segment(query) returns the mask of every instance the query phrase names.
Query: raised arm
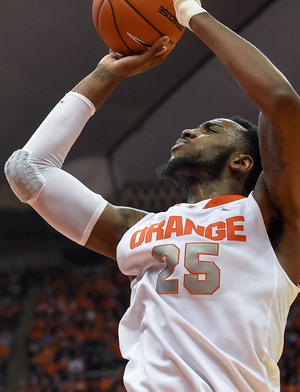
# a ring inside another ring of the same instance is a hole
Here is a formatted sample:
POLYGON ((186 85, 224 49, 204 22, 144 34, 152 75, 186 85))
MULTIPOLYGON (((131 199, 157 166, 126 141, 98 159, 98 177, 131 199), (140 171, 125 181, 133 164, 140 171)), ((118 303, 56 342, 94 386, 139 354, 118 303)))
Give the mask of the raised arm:
POLYGON ((211 49, 230 72, 247 96, 253 101, 263 114, 274 125, 278 132, 289 135, 289 131, 291 124, 295 124, 295 120, 299 122, 299 97, 283 74, 253 45, 216 20, 211 15, 204 11, 198 0, 174 0, 175 6, 177 5, 177 11, 180 15, 180 9, 185 5, 186 9, 193 9, 188 19, 182 20, 183 16, 181 18, 181 23, 188 23, 188 27, 211 49))
POLYGON ((70 149, 90 117, 119 83, 126 78, 145 71, 163 62, 169 52, 163 52, 166 37, 162 37, 150 49, 138 56, 121 57, 115 53, 111 53, 103 58, 94 71, 82 81, 57 104, 23 148, 15 152, 6 163, 5 173, 12 188, 21 201, 29 204, 50 224, 61 233, 73 240, 111 258, 115 258, 116 247, 120 239, 126 230, 144 216, 145 212, 123 207, 112 206, 99 195, 94 193, 72 176, 61 169, 63 163, 70 149))
MULTIPOLYGON (((231 73, 247 96, 255 103, 262 113, 259 125, 261 150, 266 186, 271 196, 276 202, 281 201, 280 207, 283 208, 286 203, 290 206, 291 201, 289 195, 294 195, 298 205, 293 207, 300 207, 300 185, 298 173, 300 169, 300 156, 299 152, 300 140, 300 133, 294 131, 300 127, 300 99, 284 75, 254 46, 218 22, 208 14, 204 13, 191 18, 190 26, 197 36, 210 47, 231 73)), ((294 216, 295 210, 290 215, 294 216)))
MULTIPOLYGON (((198 0, 174 0, 179 22, 190 28, 216 55, 229 71, 245 93, 261 111, 259 122, 259 132, 261 156, 264 171, 254 191, 254 195, 261 208, 267 229, 274 218, 280 216, 283 229, 280 245, 276 250, 278 255, 286 269, 297 283, 300 279, 300 265, 295 263, 295 258, 300 257, 300 248, 299 244, 300 227, 298 223, 300 215, 300 182, 299 178, 300 164, 299 148, 300 144, 300 101, 299 97, 283 74, 253 45, 220 23, 204 10, 198 0)), ((295 40, 295 49, 297 45, 295 40)))

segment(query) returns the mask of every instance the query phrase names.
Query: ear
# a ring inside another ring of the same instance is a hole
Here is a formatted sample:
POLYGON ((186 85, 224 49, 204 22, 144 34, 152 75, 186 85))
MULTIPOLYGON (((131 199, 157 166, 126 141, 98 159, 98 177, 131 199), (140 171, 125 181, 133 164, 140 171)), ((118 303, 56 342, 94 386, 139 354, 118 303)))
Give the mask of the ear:
POLYGON ((248 175, 252 168, 254 164, 253 158, 249 155, 245 155, 240 153, 238 153, 232 157, 230 165, 231 169, 232 170, 241 174, 245 174, 248 175))

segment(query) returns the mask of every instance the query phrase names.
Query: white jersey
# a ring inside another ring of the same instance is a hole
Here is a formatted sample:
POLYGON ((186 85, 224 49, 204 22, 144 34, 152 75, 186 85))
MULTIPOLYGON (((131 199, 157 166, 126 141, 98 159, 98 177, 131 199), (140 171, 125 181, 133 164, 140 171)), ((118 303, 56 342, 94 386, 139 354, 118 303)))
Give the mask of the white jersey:
POLYGON ((182 204, 171 207, 168 211, 156 214, 150 213, 124 234, 118 246, 117 253, 119 268, 124 274, 137 276, 133 281, 130 306, 121 321, 119 331, 121 353, 128 361, 123 379, 128 392, 271 392, 280 390, 279 372, 277 364, 282 352, 284 330, 289 309, 299 291, 281 267, 270 243, 259 208, 252 195, 246 198, 231 196, 211 199, 194 204, 182 204))

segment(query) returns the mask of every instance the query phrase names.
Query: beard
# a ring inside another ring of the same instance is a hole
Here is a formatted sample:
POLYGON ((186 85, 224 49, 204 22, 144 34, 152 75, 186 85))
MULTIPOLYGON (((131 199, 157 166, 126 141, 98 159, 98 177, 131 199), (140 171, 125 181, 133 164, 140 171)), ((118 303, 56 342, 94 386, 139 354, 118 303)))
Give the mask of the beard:
POLYGON ((213 182, 219 179, 228 159, 233 151, 231 148, 221 152, 214 158, 206 160, 200 158, 190 157, 184 157, 174 158, 170 160, 156 169, 156 172, 159 178, 165 180, 167 179, 172 181, 177 187, 183 187, 187 189, 196 184, 201 185, 213 182))

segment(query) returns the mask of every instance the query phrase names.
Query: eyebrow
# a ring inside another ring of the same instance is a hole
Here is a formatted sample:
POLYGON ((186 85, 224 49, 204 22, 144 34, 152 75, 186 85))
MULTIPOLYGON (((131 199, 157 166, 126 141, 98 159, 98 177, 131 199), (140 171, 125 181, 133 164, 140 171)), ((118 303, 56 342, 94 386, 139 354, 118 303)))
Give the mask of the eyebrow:
POLYGON ((224 130, 225 129, 224 126, 218 123, 213 122, 209 121, 209 122, 204 123, 204 125, 206 128, 212 126, 216 126, 220 127, 224 130))

